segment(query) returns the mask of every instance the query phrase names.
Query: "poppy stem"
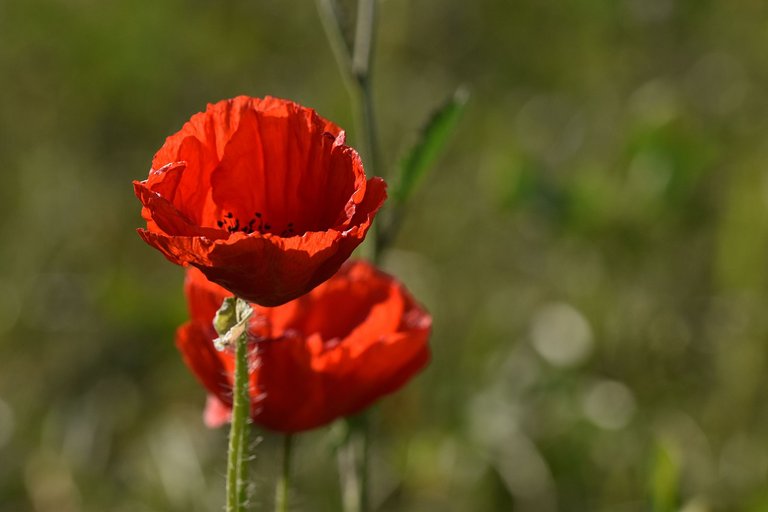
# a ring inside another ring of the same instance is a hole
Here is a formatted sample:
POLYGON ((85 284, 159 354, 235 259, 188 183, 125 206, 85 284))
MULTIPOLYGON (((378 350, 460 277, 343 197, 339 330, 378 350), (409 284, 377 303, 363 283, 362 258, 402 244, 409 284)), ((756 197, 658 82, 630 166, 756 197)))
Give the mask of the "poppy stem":
POLYGON ((382 172, 380 165, 378 142, 378 133, 374 106, 371 75, 374 50, 377 14, 376 4, 377 0, 359 0, 357 8, 357 18, 354 45, 351 64, 351 71, 356 80, 359 90, 358 98, 362 129, 361 137, 364 141, 366 151, 368 159, 368 169, 372 175, 377 175, 382 172))
POLYGON ((371 72, 374 49, 376 21, 377 17, 376 0, 359 0, 358 4, 354 43, 350 44, 345 36, 342 10, 336 0, 316 0, 316 4, 321 21, 331 48, 352 101, 356 119, 356 134, 364 148, 365 163, 368 173, 374 176, 381 172, 376 120, 371 83, 371 72))
MULTIPOLYGON (((367 164, 370 175, 381 176, 383 171, 381 164, 378 140, 378 126, 375 113, 372 85, 372 73, 377 21, 377 0, 357 0, 357 19, 352 60, 352 72, 357 82, 359 89, 358 99, 359 103, 359 111, 362 118, 362 137, 367 153, 368 160, 367 164)), ((370 441, 370 414, 366 411, 361 414, 357 428, 359 457, 356 464, 359 488, 359 512, 367 512, 369 508, 369 463, 370 441)), ((378 264, 384 247, 376 243, 379 236, 380 225, 376 223, 372 226, 374 231, 373 261, 378 264)))
POLYGON ((288 508, 288 499, 290 483, 290 473, 292 446, 293 435, 289 434, 285 434, 283 442, 283 455, 282 472, 276 486, 275 509, 276 512, 287 512, 288 508))
POLYGON ((338 448, 337 459, 342 495, 342 511, 347 512, 367 512, 369 508, 368 480, 369 476, 369 453, 370 449, 369 434, 369 412, 366 411, 357 416, 346 419, 348 431, 347 437, 342 445, 338 448))
POLYGON ((346 87, 351 96, 356 95, 356 87, 352 71, 352 50, 345 37, 342 25, 340 7, 336 0, 316 0, 316 6, 325 32, 346 87))
POLYGON ((227 482, 227 497, 226 512, 240 512, 244 510, 244 506, 247 499, 247 461, 246 451, 247 423, 250 406, 249 391, 248 386, 247 333, 243 333, 235 340, 235 367, 233 389, 233 400, 231 426, 228 451, 227 482))
MULTIPOLYGON (((371 75, 375 44, 375 35, 377 23, 377 0, 358 0, 354 42, 351 46, 344 34, 343 12, 336 0, 315 0, 325 32, 351 98, 357 121, 356 133, 364 149, 366 172, 372 176, 381 176, 382 170, 378 140, 378 125, 376 120, 371 75)), ((345 512, 368 512, 369 452, 370 448, 369 417, 364 412, 357 427, 339 453, 339 463, 342 474, 343 499, 345 512), (350 465, 354 468, 353 473, 349 471, 350 465)), ((385 238, 380 232, 379 223, 373 223, 373 235, 372 260, 378 264, 383 252, 385 238)))
POLYGON ((362 414, 362 419, 359 433, 360 437, 360 458, 358 467, 360 483, 360 506, 359 508, 361 512, 368 512, 370 503, 369 494, 369 476, 370 436, 370 420, 368 410, 362 414))

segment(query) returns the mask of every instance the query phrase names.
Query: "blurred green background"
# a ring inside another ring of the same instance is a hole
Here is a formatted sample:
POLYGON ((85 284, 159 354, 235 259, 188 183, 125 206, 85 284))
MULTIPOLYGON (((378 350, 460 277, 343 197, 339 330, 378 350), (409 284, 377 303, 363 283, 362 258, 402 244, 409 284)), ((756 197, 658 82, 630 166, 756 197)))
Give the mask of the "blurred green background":
MULTIPOLYGON (((462 83, 473 95, 448 150, 415 197, 402 233, 385 262, 434 313, 433 362, 423 374, 377 407, 372 493, 378 511, 685 511, 768 511, 768 185, 768 4, 762 1, 664 0, 477 0, 473 2, 382 0, 374 80, 386 164, 394 166, 434 107, 462 83)), ((241 94, 279 96, 299 101, 347 128, 355 145, 351 105, 311 1, 249 0, 0 0, 0 512, 211 511, 223 508, 226 432, 207 430, 200 419, 205 395, 183 366, 173 344, 173 330, 187 317, 181 291, 182 272, 140 241, 133 229, 142 224, 130 180, 145 178, 155 149, 206 103, 241 94)), ((326 427, 298 439, 293 509, 309 511, 339 510, 333 448, 337 431, 326 427)), ((270 510, 280 438, 261 432, 254 465, 254 510, 270 510)))

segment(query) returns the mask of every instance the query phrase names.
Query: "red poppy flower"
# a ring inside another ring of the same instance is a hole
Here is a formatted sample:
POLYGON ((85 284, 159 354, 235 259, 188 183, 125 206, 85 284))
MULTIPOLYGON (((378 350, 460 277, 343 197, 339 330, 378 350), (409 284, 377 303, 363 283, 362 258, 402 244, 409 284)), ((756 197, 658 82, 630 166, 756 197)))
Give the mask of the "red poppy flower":
POLYGON ((241 298, 265 306, 279 305, 302 295, 334 274, 364 238, 376 212, 386 198, 385 183, 379 177, 367 180, 357 151, 344 144, 345 134, 339 127, 317 115, 315 111, 289 101, 269 97, 261 99, 242 96, 210 105, 205 112, 194 115, 179 132, 169 137, 154 158, 148 180, 134 182, 135 193, 143 205, 142 214, 148 226, 138 231, 143 240, 159 250, 174 264, 198 267, 207 277, 241 298))
MULTIPOLYGON (((250 380, 253 421, 270 429, 285 432, 307 430, 362 410, 382 396, 398 389, 427 364, 429 357, 428 339, 432 320, 396 279, 363 262, 347 262, 336 275, 303 297, 274 308, 256 307, 249 326, 251 370, 250 380)), ((234 357, 230 351, 217 352, 211 341, 217 336, 212 326, 213 316, 227 294, 226 290, 209 281, 197 270, 189 269, 185 283, 185 290, 192 320, 178 329, 176 341, 186 363, 210 394, 205 415, 206 423, 214 426, 228 420, 231 404, 234 357)))

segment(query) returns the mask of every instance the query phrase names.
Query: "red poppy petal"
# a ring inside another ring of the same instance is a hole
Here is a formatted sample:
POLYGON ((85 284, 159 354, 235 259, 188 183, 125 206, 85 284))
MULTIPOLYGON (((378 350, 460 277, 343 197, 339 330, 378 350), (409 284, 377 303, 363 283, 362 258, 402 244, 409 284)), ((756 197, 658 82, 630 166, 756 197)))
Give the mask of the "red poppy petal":
MULTIPOLYGON (((268 97, 263 100, 242 96, 208 105, 207 110, 192 117, 179 132, 168 138, 153 160, 153 168, 158 169, 173 161, 184 161, 188 165, 179 202, 174 204, 203 226, 214 227, 223 212, 232 212, 243 222, 248 222, 255 211, 271 210, 271 223, 285 226, 289 223, 307 224, 307 219, 293 214, 303 210, 296 205, 279 198, 295 201, 305 208, 307 198, 317 202, 319 186, 304 182, 297 193, 281 194, 277 188, 282 180, 289 179, 295 184, 305 177, 305 169, 321 171, 320 177, 326 176, 329 154, 328 149, 320 150, 318 144, 331 146, 323 133, 331 134, 331 140, 339 138, 343 142, 343 133, 339 127, 317 115, 315 111, 289 101, 268 97), (269 196, 263 196, 269 182, 269 196), (294 216, 295 220, 284 220, 294 216), (285 164, 292 162, 294 167, 285 164)), ((323 203, 328 208, 329 197, 323 197, 323 203)), ((319 222, 316 215, 309 217, 315 222, 319 222)), ((301 230, 317 229, 311 226, 301 230)))
POLYGON ((312 345, 311 337, 304 343, 288 343, 283 340, 272 342, 262 355, 258 378, 265 396, 254 419, 267 428, 284 432, 296 432, 315 428, 340 417, 354 414, 369 406, 378 399, 397 390, 426 365, 430 356, 427 342, 429 331, 424 329, 409 333, 400 333, 388 336, 385 342, 375 345, 354 359, 347 350, 339 362, 339 367, 347 368, 346 372, 332 371, 318 372, 312 366, 311 350, 307 350, 307 345, 312 345))
POLYGON ((427 343, 431 322, 428 314, 421 309, 403 287, 386 274, 363 262, 346 263, 337 275, 305 296, 286 305, 268 309, 275 332, 284 332, 289 339, 266 343, 262 352, 258 380, 266 394, 255 420, 270 429, 293 432, 317 427, 338 417, 353 414, 366 407, 382 396, 400 388, 429 361, 429 349, 427 343), (361 319, 348 303, 364 303, 369 309, 361 319), (347 333, 344 339, 336 341, 327 337, 333 335, 335 329, 347 333), (293 335, 289 333, 304 333, 304 337, 293 335), (348 321, 351 327, 343 327, 348 321))
POLYGON ((165 160, 156 156, 147 183, 148 188, 159 193, 169 200, 174 206, 197 224, 203 226, 214 227, 216 223, 205 223, 204 220, 214 215, 216 207, 211 197, 210 174, 220 160, 214 148, 207 146, 204 141, 192 136, 187 136, 180 141, 179 145, 171 155, 171 160, 158 167, 154 165, 165 160), (181 164, 181 168, 175 167, 181 164))
POLYGON ((354 216, 351 222, 351 226, 361 226, 357 229, 367 229, 373 221, 373 217, 383 204, 387 197, 386 184, 382 178, 378 177, 374 177, 367 181, 366 193, 362 202, 356 207, 354 216))
MULTIPOLYGON (((329 190, 336 192, 339 196, 334 205, 339 201, 347 201, 341 211, 337 208, 331 209, 328 213, 332 215, 337 212, 335 219, 328 217, 324 220, 337 229, 342 231, 346 229, 352 224, 354 216, 359 204, 363 202, 366 195, 368 182, 366 178, 362 162, 358 153, 351 147, 344 145, 344 134, 342 133, 336 140, 333 147, 334 167, 351 168, 354 174, 354 191, 350 196, 347 190, 342 191, 340 187, 329 186, 329 190)), ((339 175, 337 170, 334 174, 339 175)))
POLYGON ((350 197, 365 178, 361 163, 356 166, 350 161, 355 150, 335 144, 338 139, 324 131, 326 125, 312 110, 294 108, 276 109, 266 112, 251 110, 243 112, 238 128, 225 146, 220 164, 212 171, 210 180, 214 199, 219 208, 218 217, 202 221, 211 225, 220 217, 222 212, 230 213, 242 223, 247 222, 257 213, 259 218, 272 227, 265 230, 280 234, 291 226, 296 234, 322 230, 332 225, 350 197))
MULTIPOLYGON (((288 330, 297 330, 304 333, 318 333, 326 340, 341 340, 347 337, 353 329, 366 321, 371 312, 371 305, 386 301, 389 293, 388 283, 370 280, 362 282, 352 277, 348 263, 335 276, 317 287, 308 294, 290 303, 293 308, 282 307, 272 309, 273 327, 288 330)), ((322 345, 317 351, 323 351, 322 345)))
POLYGON ((219 284, 234 294, 248 301, 267 306, 275 306, 293 299, 330 277, 349 256, 361 240, 356 237, 348 236, 332 231, 312 233, 290 238, 251 236, 237 233, 224 240, 212 240, 206 237, 184 236, 169 236, 163 233, 155 233, 139 228, 138 233, 145 242, 159 250, 172 262, 181 265, 193 265, 199 268, 209 280, 219 284))
POLYGON ((207 397, 203 417, 205 425, 210 428, 217 428, 231 421, 231 407, 223 403, 214 395, 209 394, 207 397))
POLYGON ((186 297, 191 318, 204 323, 212 321, 216 313, 221 306, 224 299, 233 295, 222 287, 208 280, 201 271, 194 267, 189 267, 185 275, 184 290, 186 297))
POLYGON ((271 98, 259 99, 243 96, 209 105, 205 112, 193 116, 179 132, 168 138, 153 160, 153 168, 147 180, 133 185, 143 205, 142 214, 148 226, 138 232, 146 242, 159 250, 173 263, 199 267, 206 276, 244 299, 265 306, 276 306, 304 294, 333 275, 364 238, 376 212, 386 197, 385 184, 379 179, 367 180, 358 153, 344 144, 345 136, 339 127, 317 115, 315 111, 286 100, 271 98))
POLYGON ((147 230, 157 233, 163 233, 176 236, 205 236, 215 240, 227 237, 227 233, 221 230, 202 227, 190 221, 185 215, 180 212, 160 193, 149 189, 145 183, 134 181, 134 187, 135 193, 144 206, 141 213, 147 221, 147 230))
MULTIPOLYGON (((292 114, 299 113, 312 122, 320 124, 322 131, 331 133, 335 138, 342 132, 341 128, 334 123, 325 119, 320 116, 312 109, 304 107, 299 104, 292 101, 269 96, 265 96, 261 101, 257 110, 272 114, 276 111, 278 116, 285 117, 292 114)), ((243 96, 239 98, 250 99, 247 97, 243 96)), ((253 100, 256 98, 249 98, 253 100)))
POLYGON ((262 101, 257 98, 251 98, 240 96, 235 98, 207 105, 206 111, 193 115, 181 130, 167 138, 164 144, 153 158, 153 168, 157 169, 173 161, 185 160, 187 155, 184 149, 184 145, 187 139, 195 139, 201 142, 205 152, 202 156, 209 162, 213 159, 218 162, 226 144, 238 127, 240 118, 239 113, 243 110, 257 105, 262 101))
POLYGON ((147 230, 139 228, 137 231, 140 237, 148 244, 156 248, 170 261, 176 264, 184 266, 191 264, 202 266, 210 264, 210 260, 208 254, 213 245, 213 241, 205 237, 189 236, 172 236, 161 233, 151 232, 147 230))
MULTIPOLYGON (((251 386, 252 416, 256 422, 270 429, 286 432, 295 432, 320 426, 336 418, 356 413, 384 395, 399 389, 429 361, 429 350, 427 342, 431 326, 431 318, 414 300, 404 287, 390 276, 363 262, 350 262, 333 278, 299 299, 274 308, 255 307, 256 313, 267 325, 261 339, 254 344, 251 359, 251 386), (345 334, 342 339, 328 338, 336 332, 345 334)), ((185 283, 185 290, 193 317, 214 337, 210 322, 221 298, 227 293, 223 288, 206 280, 201 272, 190 268, 185 283)), ((212 380, 212 375, 219 379, 205 386, 218 396, 221 388, 228 390, 233 367, 233 358, 230 352, 215 352, 209 340, 202 355, 184 355, 199 378, 212 380), (211 366, 207 369, 195 368, 194 364, 211 366)), ((212 405, 211 422, 223 420, 212 405)), ((228 395, 223 398, 226 406, 228 395)))
POLYGON ((379 397, 399 389, 402 385, 428 362, 429 358, 428 338, 430 329, 419 329, 414 331, 397 333, 386 336, 378 343, 372 344, 362 353, 358 355, 352 373, 347 377, 359 384, 361 396, 360 402, 375 400, 379 397))
POLYGON ((360 242, 349 244, 352 240, 333 230, 322 232, 309 232, 300 237, 283 238, 271 236, 248 236, 236 234, 225 240, 215 242, 207 256, 210 261, 208 265, 196 265, 209 279, 223 286, 243 299, 266 306, 275 306, 296 298, 332 275, 360 242))
POLYGON ((235 98, 208 105, 206 111, 195 115, 184 125, 180 131, 168 138, 153 160, 153 169, 159 169, 172 162, 182 161, 187 164, 183 182, 175 205, 200 224, 214 228, 220 208, 212 200, 211 175, 220 163, 224 155, 226 147, 241 125, 243 115, 261 108, 262 99, 240 96, 235 98))
MULTIPOLYGON (((321 380, 311 367, 311 355, 307 350, 303 336, 266 342, 262 346, 258 376, 260 390, 266 395, 260 407, 255 413, 255 420, 268 428, 288 432, 303 430, 317 422, 318 412, 322 415, 327 391, 321 380)), ((330 421, 323 416, 323 423, 330 421)))
POLYGON ((366 318, 357 324, 345 339, 340 340, 341 347, 337 350, 328 351, 324 353, 316 355, 315 364, 316 371, 323 371, 332 366, 332 371, 338 371, 342 360, 354 360, 371 347, 380 344, 386 334, 394 332, 399 324, 403 309, 403 298, 398 295, 393 295, 387 300, 372 306, 366 318), (352 340, 352 343, 344 343, 348 340, 352 340))
POLYGON ((184 361, 203 386, 225 404, 231 404, 231 385, 227 375, 226 367, 221 360, 219 354, 213 346, 212 340, 215 335, 212 328, 198 322, 188 322, 176 330, 176 344, 182 355, 184 361))

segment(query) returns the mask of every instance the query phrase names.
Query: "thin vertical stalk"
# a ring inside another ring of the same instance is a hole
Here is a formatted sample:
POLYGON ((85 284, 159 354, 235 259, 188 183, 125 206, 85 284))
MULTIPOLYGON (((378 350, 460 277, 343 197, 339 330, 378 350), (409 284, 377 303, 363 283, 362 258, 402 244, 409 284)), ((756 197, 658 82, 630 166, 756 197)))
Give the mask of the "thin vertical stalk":
POLYGON ((350 429, 347 440, 337 449, 337 462, 342 490, 342 512, 363 512, 369 509, 368 470, 369 443, 367 438, 369 434, 368 417, 362 415, 347 421, 350 429))
MULTIPOLYGON (((356 104, 356 110, 359 114, 359 137, 364 148, 365 164, 369 175, 376 176, 383 176, 383 170, 380 153, 378 135, 378 127, 372 87, 372 74, 377 12, 377 0, 359 0, 358 5, 355 38, 351 62, 350 71, 357 85, 357 94, 353 95, 352 99, 356 104)), ((380 228, 377 222, 372 227, 372 251, 374 263, 378 263, 383 249, 377 245, 377 241, 380 237, 380 228)))
MULTIPOLYGON (((383 171, 381 163, 378 139, 378 127, 374 102, 371 76, 372 72, 377 14, 377 0, 358 0, 358 7, 354 49, 352 59, 352 70, 359 87, 358 102, 358 109, 362 117, 362 136, 368 156, 368 169, 371 175, 380 175, 383 171)), ((370 503, 369 494, 370 422, 368 410, 361 414, 356 434, 359 438, 358 445, 357 469, 359 489, 359 512, 368 512, 370 503)), ((372 250, 374 263, 378 264, 384 247, 377 243, 379 236, 379 225, 373 224, 373 245, 372 250)))
POLYGON ((380 156, 378 144, 378 134, 373 97, 371 74, 373 61, 377 12, 376 0, 359 0, 358 5, 357 19, 353 52, 351 62, 351 71, 358 85, 359 93, 355 99, 358 103, 358 109, 362 117, 361 122, 362 129, 360 134, 368 159, 367 166, 372 176, 382 172, 380 165, 380 156))
POLYGON ((342 512, 359 512, 360 506, 360 487, 358 479, 358 474, 355 463, 355 452, 352 440, 349 439, 338 447, 336 451, 338 471, 340 480, 342 507, 342 512))
POLYGON ((338 15, 338 6, 335 0, 316 0, 316 6, 327 38, 341 75, 348 92, 353 99, 358 92, 356 84, 352 72, 351 49, 345 38, 338 15))
MULTIPOLYGON (((327 36, 351 99, 356 118, 357 134, 361 144, 367 173, 372 176, 383 175, 378 138, 378 128, 372 88, 372 69, 377 21, 377 0, 358 0, 354 42, 351 49, 346 39, 338 14, 338 6, 334 0, 315 0, 327 36)), ((370 428, 368 414, 364 412, 359 418, 345 445, 339 448, 338 460, 343 490, 344 512, 367 512, 369 508, 369 489, 370 428)), ((385 247, 377 242, 380 238, 378 224, 374 224, 371 252, 374 263, 378 263, 385 247)))
POLYGON ((369 414, 367 411, 363 413, 362 420, 358 434, 360 436, 359 449, 360 455, 358 463, 358 470, 360 486, 360 512, 367 512, 370 508, 369 486, 370 452, 370 421, 369 414))
POLYGON ((378 142, 377 125, 371 83, 371 73, 373 60, 377 15, 376 0, 360 0, 358 7, 354 43, 351 49, 345 37, 341 22, 338 17, 338 7, 335 0, 316 0, 317 9, 330 46, 350 96, 356 120, 356 133, 361 143, 365 160, 366 168, 371 175, 377 175, 382 172, 378 142))
POLYGON ((358 77, 358 81, 360 92, 358 96, 360 99, 358 109, 361 116, 362 133, 361 140, 364 145, 366 155, 368 156, 367 167, 370 175, 377 176, 382 172, 378 139, 378 131, 370 77, 367 75, 362 77, 358 77))
POLYGON ((247 458, 245 453, 247 421, 250 407, 248 383, 247 334, 244 333, 237 338, 235 345, 235 370, 233 388, 233 397, 232 416, 228 452, 227 481, 227 497, 226 512, 242 512, 246 496, 246 484, 247 458))
POLYGON ((285 434, 283 442, 283 452, 282 471, 276 487, 275 508, 275 512, 287 512, 288 508, 288 499, 290 484, 291 455, 292 451, 292 442, 293 436, 290 434, 285 434))
POLYGON ((368 76, 370 71, 372 60, 374 45, 374 34, 376 26, 376 0, 359 0, 358 7, 353 55, 352 58, 352 68, 355 75, 362 76, 368 76))

